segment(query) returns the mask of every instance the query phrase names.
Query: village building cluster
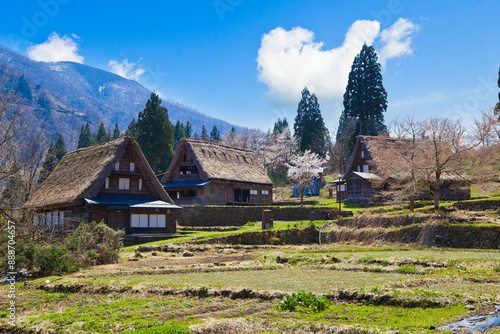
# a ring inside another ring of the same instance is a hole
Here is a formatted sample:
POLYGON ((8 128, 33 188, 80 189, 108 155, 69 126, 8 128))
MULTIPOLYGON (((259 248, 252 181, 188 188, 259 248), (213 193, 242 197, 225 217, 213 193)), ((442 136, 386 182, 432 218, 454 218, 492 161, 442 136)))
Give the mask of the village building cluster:
MULTIPOLYGON (((176 232, 175 212, 183 205, 273 205, 273 185, 266 170, 253 151, 223 145, 218 143, 188 139, 180 139, 174 157, 160 183, 133 137, 124 137, 112 141, 77 150, 66 154, 51 174, 35 192, 25 207, 34 210, 34 224, 76 227, 80 222, 103 221, 114 229, 123 229, 126 234, 160 234, 176 232)), ((338 202, 353 201, 372 201, 380 199, 381 193, 390 187, 390 181, 384 180, 377 174, 368 142, 372 137, 359 136, 345 173, 341 178, 333 182, 338 202)), ((444 200, 461 200, 470 199, 470 185, 461 180, 460 187, 456 187, 457 179, 450 178, 444 180, 440 190, 440 198, 444 200)), ((318 195, 322 178, 316 178, 306 190, 306 195, 318 195)), ((293 196, 299 196, 295 188, 293 196)))

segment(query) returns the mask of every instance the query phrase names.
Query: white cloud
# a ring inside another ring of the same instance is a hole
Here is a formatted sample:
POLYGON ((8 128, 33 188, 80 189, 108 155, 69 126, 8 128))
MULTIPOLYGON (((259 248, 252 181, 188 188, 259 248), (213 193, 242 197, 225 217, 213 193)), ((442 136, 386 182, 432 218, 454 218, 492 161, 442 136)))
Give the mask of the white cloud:
POLYGON ((139 81, 140 77, 145 73, 145 69, 139 66, 138 62, 128 62, 128 59, 125 58, 121 63, 115 60, 109 60, 108 66, 112 72, 125 78, 137 81, 139 81))
POLYGON ((48 62, 70 61, 80 63, 84 63, 84 57, 78 54, 78 45, 74 39, 79 39, 78 35, 72 34, 72 37, 65 36, 61 36, 55 32, 53 32, 45 43, 30 46, 27 51, 28 55, 32 60, 48 62))
MULTIPOLYGON (((297 26, 288 32, 280 26, 263 35, 257 59, 259 72, 258 79, 268 86, 271 97, 280 104, 289 104, 296 103, 300 98, 300 92, 306 86, 317 95, 320 100, 329 100, 342 97, 346 87, 348 75, 353 61, 365 42, 371 46, 380 36, 380 25, 379 21, 358 20, 352 24, 346 34, 342 46, 329 50, 322 50, 323 42, 314 42, 314 32, 297 26)), ((384 61, 404 54, 408 54, 408 50, 401 47, 399 52, 393 51, 398 42, 409 47, 410 41, 408 35, 418 26, 408 27, 409 20, 400 20, 391 27, 383 31, 385 38, 382 42, 386 51, 384 61)))
POLYGON ((381 65, 384 66, 387 59, 413 54, 413 49, 411 48, 412 36, 413 33, 418 31, 419 26, 403 18, 401 18, 390 27, 382 31, 380 35, 380 39, 384 45, 380 51, 378 52, 381 65))

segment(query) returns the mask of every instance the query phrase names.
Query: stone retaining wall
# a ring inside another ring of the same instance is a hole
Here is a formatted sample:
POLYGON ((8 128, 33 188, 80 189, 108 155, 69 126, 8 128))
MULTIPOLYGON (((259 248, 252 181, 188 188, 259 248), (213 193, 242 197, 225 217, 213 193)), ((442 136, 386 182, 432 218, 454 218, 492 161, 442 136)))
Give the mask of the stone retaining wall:
POLYGON ((498 210, 500 207, 500 200, 489 200, 484 200, 462 201, 454 203, 453 206, 454 207, 459 210, 475 211, 494 210, 498 210))
MULTIPOLYGON (((240 226, 244 225, 248 222, 262 221, 262 210, 271 210, 271 216, 274 221, 303 221, 310 220, 312 215, 313 219, 323 220, 326 219, 336 219, 338 215, 337 211, 332 210, 329 216, 324 209, 305 206, 283 207, 255 206, 184 206, 182 210, 178 210, 176 214, 176 218, 179 225, 186 226, 240 226)), ((348 211, 343 211, 341 216, 352 216, 352 212, 348 211)))

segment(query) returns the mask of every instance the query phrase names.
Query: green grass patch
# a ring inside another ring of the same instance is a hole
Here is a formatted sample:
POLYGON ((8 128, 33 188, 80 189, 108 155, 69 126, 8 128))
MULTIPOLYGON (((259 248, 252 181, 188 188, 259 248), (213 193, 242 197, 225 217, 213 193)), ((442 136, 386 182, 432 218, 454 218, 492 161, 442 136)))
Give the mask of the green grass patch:
POLYGON ((137 329, 132 332, 135 334, 186 334, 190 333, 190 331, 188 327, 180 325, 172 324, 168 325, 162 326, 156 326, 154 327, 137 329))

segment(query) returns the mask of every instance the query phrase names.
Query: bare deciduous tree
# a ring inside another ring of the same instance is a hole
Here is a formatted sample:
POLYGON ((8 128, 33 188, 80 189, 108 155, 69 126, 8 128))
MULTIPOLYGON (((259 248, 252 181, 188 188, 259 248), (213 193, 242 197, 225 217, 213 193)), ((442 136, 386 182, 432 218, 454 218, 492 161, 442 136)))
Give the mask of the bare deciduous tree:
POLYGON ((367 142, 368 147, 373 157, 378 172, 384 181, 390 180, 392 188, 392 196, 400 200, 409 200, 410 204, 410 211, 414 211, 414 200, 423 190, 423 176, 421 168, 423 155, 421 143, 422 142, 420 124, 413 119, 413 116, 408 116, 401 121, 397 120, 391 123, 391 127, 396 132, 397 138, 390 138, 386 136, 378 136, 367 142))
POLYGON ((401 137, 397 139, 393 138, 391 143, 387 138, 380 137, 376 140, 372 140, 371 147, 374 153, 374 161, 378 167, 378 173, 383 175, 385 179, 392 177, 397 183, 396 189, 412 203, 414 196, 427 189, 433 197, 435 210, 439 210, 440 189, 445 179, 455 181, 456 183, 467 182, 468 178, 464 168, 468 160, 468 153, 485 141, 486 136, 490 133, 488 129, 490 120, 486 118, 475 120, 475 129, 468 129, 462 125, 460 121, 447 118, 430 118, 420 122, 414 121, 410 116, 397 125, 401 137))
POLYGON ((248 149, 256 151, 259 151, 263 143, 264 133, 258 130, 254 129, 244 129, 240 134, 235 131, 231 131, 226 134, 221 140, 222 144, 233 147, 236 147, 244 149, 248 149))
POLYGON ((14 178, 17 189, 12 190, 20 192, 15 194, 24 202, 31 193, 36 182, 37 176, 47 144, 43 129, 34 117, 28 113, 26 109, 21 106, 21 98, 14 92, 10 91, 5 84, 6 80, 0 80, 0 192, 4 190, 5 186, 9 185, 9 179, 14 178))

